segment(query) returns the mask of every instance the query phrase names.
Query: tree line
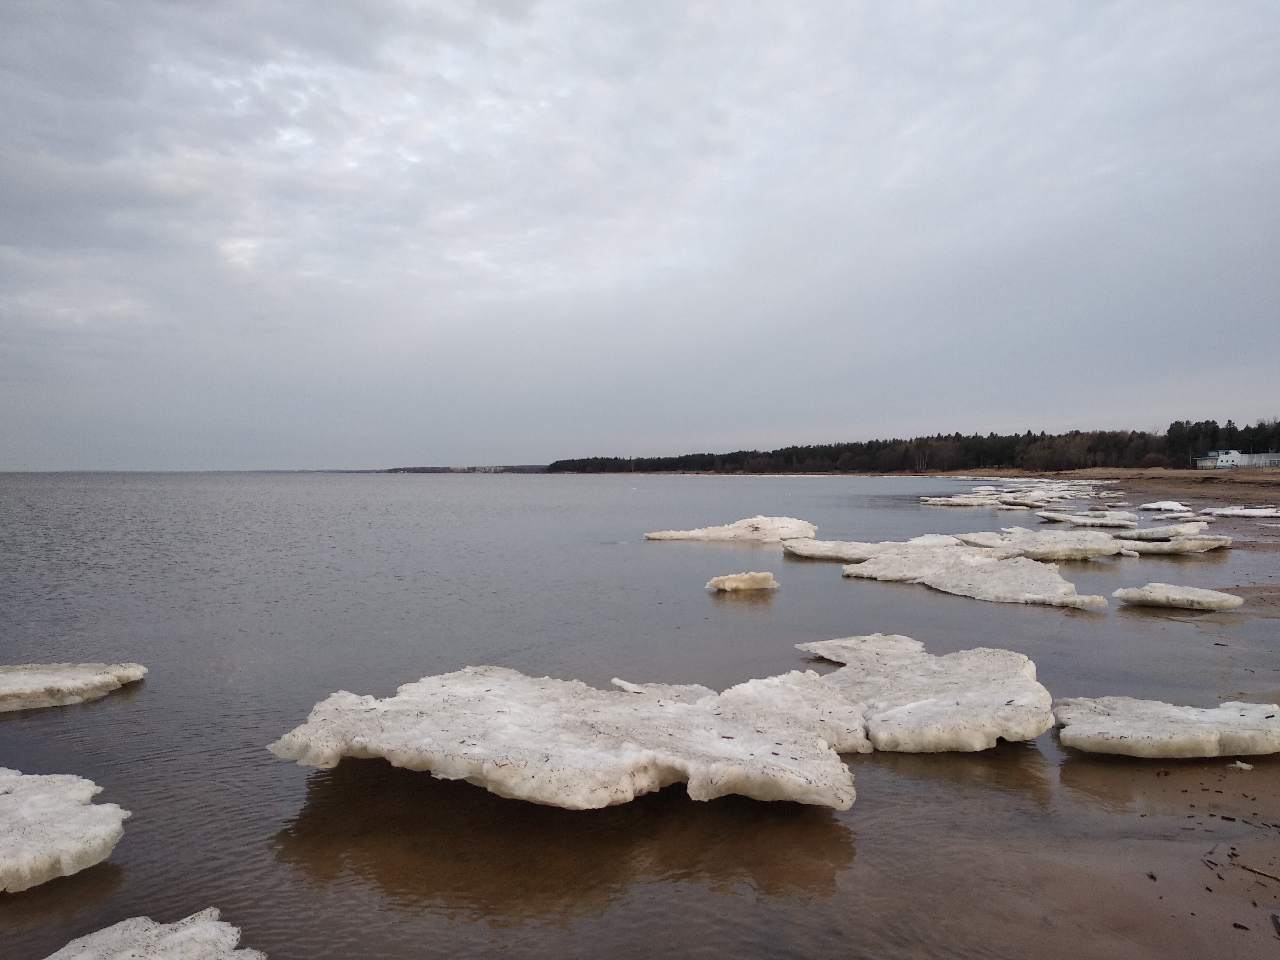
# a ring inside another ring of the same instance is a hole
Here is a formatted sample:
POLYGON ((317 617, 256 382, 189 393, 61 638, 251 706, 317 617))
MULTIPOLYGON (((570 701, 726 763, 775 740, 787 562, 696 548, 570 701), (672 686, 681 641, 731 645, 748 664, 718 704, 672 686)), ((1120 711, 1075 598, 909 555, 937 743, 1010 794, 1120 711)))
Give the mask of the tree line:
POLYGON ((951 434, 818 445, 790 446, 768 451, 742 450, 726 453, 700 453, 661 457, 593 457, 557 460, 547 467, 548 472, 612 473, 619 472, 808 473, 847 472, 916 472, 1008 468, 1047 471, 1102 467, 1190 467, 1192 458, 1214 449, 1238 449, 1249 453, 1280 450, 1280 421, 1273 419, 1240 428, 1230 419, 1222 426, 1216 421, 1174 421, 1164 434, 1141 431, 1075 431, 1059 434, 1025 432, 1021 434, 951 434))

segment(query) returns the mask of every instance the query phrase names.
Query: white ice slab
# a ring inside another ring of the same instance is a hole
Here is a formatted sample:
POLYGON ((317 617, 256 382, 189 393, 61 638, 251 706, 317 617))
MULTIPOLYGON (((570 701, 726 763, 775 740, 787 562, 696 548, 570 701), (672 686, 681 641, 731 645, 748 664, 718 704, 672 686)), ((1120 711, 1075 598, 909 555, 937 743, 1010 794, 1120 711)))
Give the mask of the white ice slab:
POLYGON ((573 809, 591 809, 622 803, 674 783, 686 782, 689 795, 699 801, 735 793, 761 800, 789 800, 847 810, 855 798, 851 775, 834 751, 808 728, 770 724, 770 715, 719 714, 712 703, 592 688, 581 682, 532 677, 501 667, 472 667, 402 685, 393 697, 382 699, 339 691, 315 706, 306 722, 269 746, 274 755, 316 767, 334 767, 342 757, 383 757, 396 766, 429 772, 442 779, 463 779, 502 796, 573 809))
POLYGON ((247 948, 236 949, 240 938, 240 929, 220 920, 218 909, 210 908, 173 923, 159 923, 147 917, 134 917, 74 940, 46 960, 266 960, 266 954, 247 948))
POLYGON ((1038 562, 1024 557, 1002 558, 1000 552, 962 546, 879 554, 861 563, 845 566, 842 571, 845 577, 923 584, 943 592, 994 602, 1036 604, 1087 609, 1105 608, 1107 602, 1102 596, 1079 595, 1074 585, 1061 576, 1055 564, 1038 562))
POLYGON ((1266 754, 1280 752, 1280 705, 1230 702, 1206 709, 1124 697, 1059 699, 1054 705, 1055 721, 1061 726, 1060 739, 1065 746, 1090 752, 1150 758, 1188 758, 1266 754))
POLYGON ((846 701, 863 705, 868 739, 876 750, 909 752, 975 751, 993 748, 1000 739, 1015 741, 1034 739, 1053 725, 1049 692, 1037 682, 1034 662, 1014 651, 980 648, 939 656, 928 655, 921 643, 906 636, 876 634, 796 645, 798 649, 846 665, 821 680, 838 690, 846 701))
POLYGON ((999 533, 983 532, 956 535, 956 539, 967 545, 1001 550, 1009 556, 1022 556, 1039 561, 1085 560, 1116 555, 1123 549, 1110 534, 1098 531, 1080 530, 1055 530, 1035 531, 1020 527, 1009 527, 999 533))
POLYGON ((867 542, 851 541, 826 541, 804 538, 785 541, 783 547, 785 553, 806 559, 829 560, 849 563, 858 562, 884 552, 896 552, 904 549, 946 546, 957 546, 961 542, 956 538, 948 535, 928 534, 904 541, 867 542))
POLYGON ((1231 546, 1233 538, 1225 536, 1201 535, 1203 536, 1181 536, 1168 540, 1140 541, 1122 538, 1117 541, 1127 550, 1144 555, 1166 555, 1202 553, 1231 546))
POLYGON ((747 541, 752 542, 776 542, 799 537, 813 538, 818 530, 813 524, 796 518, 756 516, 724 525, 686 530, 669 530, 646 533, 645 538, 651 540, 747 541))
POLYGON ((745 572, 741 573, 714 577, 706 583, 706 589, 718 592, 735 592, 769 590, 777 589, 780 585, 772 572, 745 572))
POLYGON ((1201 533, 1208 528, 1208 524, 1202 521, 1180 523, 1129 530, 1115 535, 1123 539, 1147 541, 1168 540, 1178 537, 1191 536, 1201 533))
POLYGON ((18 892, 57 878, 71 875, 105 860, 123 835, 123 822, 130 814, 115 804, 94 804, 91 799, 103 789, 90 780, 72 775, 28 775, 0 766, 0 892, 18 892))
POLYGON ((148 671, 144 666, 134 663, 49 663, 39 664, 0 665, 0 712, 75 704, 104 696, 126 684, 142 679, 148 671))
POLYGON ((1127 605, 1166 607, 1205 611, 1218 611, 1235 609, 1243 605, 1244 599, 1234 595, 1212 590, 1153 582, 1142 587, 1117 589, 1112 595, 1127 605))
POLYGON ((1256 518, 1280 518, 1280 509, 1272 506, 1262 506, 1252 507, 1234 506, 1236 507, 1208 508, 1201 511, 1202 514, 1210 516, 1256 518))
POLYGON ((1139 505, 1138 509, 1149 511, 1172 512, 1189 512, 1190 508, 1176 501, 1157 501, 1139 505))
POLYGON ((1075 526, 1105 528, 1131 528, 1137 525, 1136 515, 1125 511, 1102 512, 1083 514, 1075 514, 1059 511, 1040 511, 1035 515, 1049 522, 1063 522, 1075 526))

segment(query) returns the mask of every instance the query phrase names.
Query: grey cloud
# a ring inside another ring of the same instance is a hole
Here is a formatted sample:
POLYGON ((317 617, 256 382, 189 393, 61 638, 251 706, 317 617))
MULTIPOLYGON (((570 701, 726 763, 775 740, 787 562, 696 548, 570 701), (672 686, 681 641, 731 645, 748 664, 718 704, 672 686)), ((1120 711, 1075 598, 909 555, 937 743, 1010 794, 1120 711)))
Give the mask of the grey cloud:
POLYGON ((962 9, 926 3, 766 5, 675 3, 85 4, 6 3, 0 22, 0 405, 0 468, 317 466, 530 461, 597 452, 632 454, 947 430, 1161 425, 1179 416, 1272 416, 1280 277, 1272 253, 1280 243, 1280 12, 1270 3, 991 5, 962 9), (1218 388, 1189 394, 1189 376, 1218 388))

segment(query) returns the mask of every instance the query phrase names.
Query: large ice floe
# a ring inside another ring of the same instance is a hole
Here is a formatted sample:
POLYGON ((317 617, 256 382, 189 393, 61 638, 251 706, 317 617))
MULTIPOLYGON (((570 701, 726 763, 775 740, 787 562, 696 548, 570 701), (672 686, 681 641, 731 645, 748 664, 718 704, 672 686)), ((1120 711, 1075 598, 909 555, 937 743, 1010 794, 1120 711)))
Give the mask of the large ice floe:
POLYGON ((215 908, 209 908, 175 922, 166 924, 144 917, 134 917, 74 940, 52 955, 46 960, 266 960, 265 953, 247 948, 237 948, 240 938, 240 929, 220 920, 220 912, 215 908))
POLYGON ((0 712, 76 704, 101 697, 127 684, 142 679, 148 671, 144 666, 134 663, 50 663, 40 664, 0 665, 0 712))
POLYGON ((849 563, 862 561, 881 553, 923 548, 960 545, 960 541, 951 535, 927 534, 904 541, 867 542, 851 541, 825 541, 808 538, 799 538, 783 542, 783 550, 788 555, 808 559, 836 561, 849 563))
POLYGON ((675 702, 696 702, 734 720, 752 718, 773 728, 785 726, 816 735, 840 753, 864 753, 876 750, 903 752, 979 751, 994 747, 998 740, 1029 740, 1053 726, 1050 694, 1036 681, 1035 666, 1027 657, 1012 651, 980 648, 939 656, 929 655, 919 641, 900 635, 877 634, 798 644, 797 649, 844 666, 826 675, 804 670, 743 683, 719 693, 696 685, 635 684, 615 679, 613 683, 625 690, 675 702))
POLYGON ((777 517, 755 516, 724 525, 686 530, 668 530, 645 533, 645 539, 652 540, 744 541, 775 542, 801 537, 813 538, 818 530, 812 523, 789 517, 777 517))
POLYGON ((1009 527, 999 532, 980 532, 956 535, 955 539, 966 545, 998 550, 1008 556, 1022 556, 1039 561, 1087 560, 1119 554, 1123 548, 1110 534, 1099 531, 1077 530, 1060 530, 1035 531, 1020 527, 1009 527))
POLYGON ((1085 751, 1148 758, 1191 758, 1280 753, 1280 705, 1226 702, 1215 708, 1196 708, 1127 697, 1063 698, 1053 703, 1056 722, 1061 727, 1060 740, 1066 746, 1085 751))
POLYGON ((1034 739, 1053 725, 1049 692, 1036 679, 1035 663, 1023 655, 1009 650, 979 648, 938 656, 926 653, 922 643, 906 636, 876 634, 800 644, 796 648, 842 665, 841 669, 820 678, 847 702, 862 705, 868 739, 876 750, 909 752, 975 751, 993 748, 999 739, 1015 741, 1034 739))
POLYGON ((918 583, 946 593, 994 602, 1035 604, 1086 609, 1104 608, 1107 604, 1104 597, 1078 594, 1074 585, 1061 576, 1056 565, 1018 556, 1010 558, 999 551, 975 547, 958 546, 881 553, 862 562, 842 567, 843 576, 881 581, 918 583))
POLYGON ((1219 611, 1235 609, 1244 604, 1243 598, 1230 594, 1212 590, 1153 582, 1137 588, 1124 588, 1114 591, 1113 596, 1127 605, 1164 607, 1203 611, 1219 611))
POLYGON ((1204 535, 1202 536, 1178 536, 1168 540, 1135 540, 1120 536, 1117 541, 1125 550, 1141 555, 1168 555, 1202 553, 1228 547, 1232 544, 1232 537, 1204 535))
POLYGON ((1040 511, 1035 514, 1043 520, 1050 522, 1062 522, 1075 526, 1105 528, 1130 528, 1138 526, 1136 514, 1124 511, 1101 511, 1082 514, 1074 514, 1058 511, 1040 511))
POLYGON ((836 753, 805 724, 787 723, 778 711, 718 711, 718 698, 691 700, 687 697, 636 696, 631 692, 598 690, 578 681, 530 677, 510 669, 489 666, 468 668, 402 685, 393 697, 382 699, 339 691, 315 706, 306 722, 269 746, 274 755, 314 767, 334 767, 342 757, 385 758, 395 766, 425 771, 443 779, 462 779, 502 796, 573 809, 592 809, 622 803, 683 780, 692 799, 707 800, 734 793, 761 800, 784 800, 847 809, 855 797, 851 775, 836 753))
POLYGON ((72 775, 28 775, 0 766, 0 892, 18 892, 59 877, 69 876, 104 861, 123 835, 123 821, 131 815, 116 804, 94 804, 91 799, 103 789, 90 780, 72 775))
POLYGON ((779 584, 772 572, 744 572, 736 574, 725 575, 712 578, 706 584, 706 589, 718 592, 736 592, 770 590, 779 588, 779 584))

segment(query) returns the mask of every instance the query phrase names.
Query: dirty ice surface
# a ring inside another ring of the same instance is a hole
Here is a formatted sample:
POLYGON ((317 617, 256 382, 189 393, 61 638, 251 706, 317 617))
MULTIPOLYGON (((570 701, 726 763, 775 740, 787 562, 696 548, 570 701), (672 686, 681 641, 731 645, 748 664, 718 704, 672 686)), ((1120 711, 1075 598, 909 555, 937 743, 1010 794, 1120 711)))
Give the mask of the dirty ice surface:
POLYGON ((811 523, 791 517, 777 517, 755 516, 724 525, 686 530, 668 530, 645 533, 645 539, 656 540, 741 541, 774 542, 801 537, 816 537, 817 527, 811 523))
POLYGON ((1238 596, 1213 590, 1153 582, 1137 588, 1122 588, 1115 591, 1112 595, 1127 605, 1166 607, 1204 611, 1218 611, 1235 609, 1243 605, 1244 599, 1238 596))
POLYGON ((0 712, 74 704, 98 698, 127 684, 143 679, 148 669, 137 663, 48 663, 39 664, 0 665, 0 712))
POLYGON ((1067 698, 1054 702, 1054 712, 1063 745, 1090 752, 1150 758, 1189 758, 1280 753, 1280 705, 1226 702, 1215 708, 1197 708, 1156 701, 1114 696, 1098 698, 1067 698))
POLYGON ((236 949, 241 935, 238 928, 220 920, 220 912, 215 908, 208 908, 181 920, 166 924, 157 922, 147 917, 134 917, 74 940, 46 960, 266 960, 266 954, 248 948, 236 949))

